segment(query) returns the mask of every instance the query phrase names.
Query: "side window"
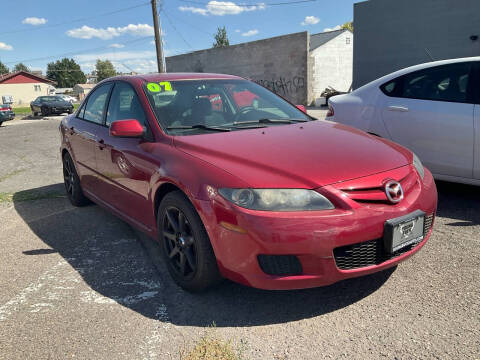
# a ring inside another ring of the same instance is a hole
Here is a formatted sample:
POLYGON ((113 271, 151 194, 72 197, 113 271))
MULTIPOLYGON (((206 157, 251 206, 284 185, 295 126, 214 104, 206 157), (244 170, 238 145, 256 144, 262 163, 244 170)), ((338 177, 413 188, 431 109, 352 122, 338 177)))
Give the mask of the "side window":
POLYGON ((117 82, 113 90, 108 109, 106 121, 106 125, 109 126, 113 121, 127 119, 135 119, 139 121, 141 125, 146 126, 147 123, 145 114, 141 104, 135 91, 130 85, 124 82, 117 82))
POLYGON ((88 97, 83 116, 83 119, 89 121, 100 124, 104 123, 103 122, 103 118, 105 110, 105 107, 109 92, 111 88, 111 84, 105 84, 98 88, 88 97))
POLYGON ((470 63, 457 63, 430 68, 422 70, 409 74, 403 76, 403 88, 400 94, 400 97, 429 100, 456 102, 467 102, 467 92, 470 69, 470 63))

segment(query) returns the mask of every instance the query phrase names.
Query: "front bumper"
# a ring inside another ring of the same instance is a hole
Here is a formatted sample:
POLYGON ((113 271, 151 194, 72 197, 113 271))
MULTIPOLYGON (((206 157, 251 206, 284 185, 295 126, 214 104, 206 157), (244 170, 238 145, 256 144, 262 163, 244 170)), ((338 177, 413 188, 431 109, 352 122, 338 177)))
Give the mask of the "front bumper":
POLYGON ((54 114, 70 113, 73 112, 73 107, 67 107, 63 108, 59 107, 55 107, 51 108, 51 113, 54 114))
MULTIPOLYGON (((218 197, 208 201, 197 200, 195 204, 209 234, 221 273, 227 278, 249 286, 265 289, 293 289, 314 287, 328 285, 344 279, 366 275, 392 267, 420 250, 431 235, 431 227, 425 234, 425 238, 411 249, 377 264, 347 270, 338 268, 334 255, 334 249, 349 245, 362 243, 382 238, 385 221, 408 214, 419 209, 428 215, 435 214, 437 203, 437 192, 431 173, 426 169, 423 183, 419 183, 419 190, 413 192, 397 205, 384 204, 349 207, 340 206, 333 210, 304 212, 276 212, 252 211, 238 207, 218 197), (300 262, 302 271, 299 275, 283 276, 269 275, 262 270, 258 260, 258 255, 294 255, 300 262), (236 226, 228 229, 221 225, 222 222, 236 226)), ((324 190, 335 193, 336 189, 327 186, 324 190)))
POLYGON ((0 121, 2 122, 6 121, 13 120, 15 116, 15 113, 12 111, 8 111, 6 112, 0 112, 0 121))

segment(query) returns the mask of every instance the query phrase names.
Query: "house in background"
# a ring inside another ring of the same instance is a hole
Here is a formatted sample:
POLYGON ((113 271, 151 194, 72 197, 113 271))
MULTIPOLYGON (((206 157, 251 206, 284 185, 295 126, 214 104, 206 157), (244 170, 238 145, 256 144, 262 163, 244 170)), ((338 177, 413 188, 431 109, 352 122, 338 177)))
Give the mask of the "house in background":
POLYGON ((318 99, 326 88, 331 87, 339 91, 346 92, 351 88, 353 77, 353 33, 345 29, 332 31, 315 34, 310 35, 310 42, 309 47, 310 55, 313 61, 313 71, 312 82, 313 98, 318 99))
POLYGON ((73 90, 74 94, 80 101, 84 99, 85 97, 93 87, 95 87, 96 84, 92 83, 89 83, 85 84, 78 84, 73 87, 73 90))
POLYGON ((89 84, 96 84, 98 80, 97 71, 95 70, 94 69, 91 73, 87 74, 86 75, 86 83, 89 84))
POLYGON ((0 100, 4 96, 11 96, 13 100, 12 106, 28 106, 30 102, 34 100, 39 96, 52 95, 55 91, 55 82, 40 76, 24 71, 17 72, 6 74, 0 76, 0 100))

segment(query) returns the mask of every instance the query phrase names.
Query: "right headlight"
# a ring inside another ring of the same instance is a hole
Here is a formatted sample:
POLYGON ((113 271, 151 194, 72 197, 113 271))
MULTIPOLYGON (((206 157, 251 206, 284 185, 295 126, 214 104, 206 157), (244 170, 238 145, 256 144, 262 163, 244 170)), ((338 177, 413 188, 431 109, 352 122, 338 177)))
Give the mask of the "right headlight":
POLYGON ((413 154, 413 164, 415 167, 420 176, 421 176, 422 180, 424 179, 424 175, 425 173, 423 165, 418 157, 414 152, 413 154))
POLYGON ((334 209, 334 206, 327 198, 315 191, 306 189, 237 189, 223 188, 218 191, 225 199, 241 207, 254 210, 273 211, 298 211, 327 210, 334 209))

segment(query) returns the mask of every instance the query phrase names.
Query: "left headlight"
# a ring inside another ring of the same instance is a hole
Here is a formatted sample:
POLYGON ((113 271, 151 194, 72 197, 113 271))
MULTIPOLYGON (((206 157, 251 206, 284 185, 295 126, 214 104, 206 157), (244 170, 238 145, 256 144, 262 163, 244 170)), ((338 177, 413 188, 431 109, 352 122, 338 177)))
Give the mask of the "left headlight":
POLYGON ((418 157, 414 152, 413 154, 413 164, 418 172, 422 179, 424 179, 424 175, 425 173, 423 165, 418 157))
POLYGON ((301 189, 237 189, 223 188, 218 191, 225 199, 241 207, 254 210, 273 211, 298 211, 325 210, 334 209, 334 205, 324 196, 313 190, 301 189))

